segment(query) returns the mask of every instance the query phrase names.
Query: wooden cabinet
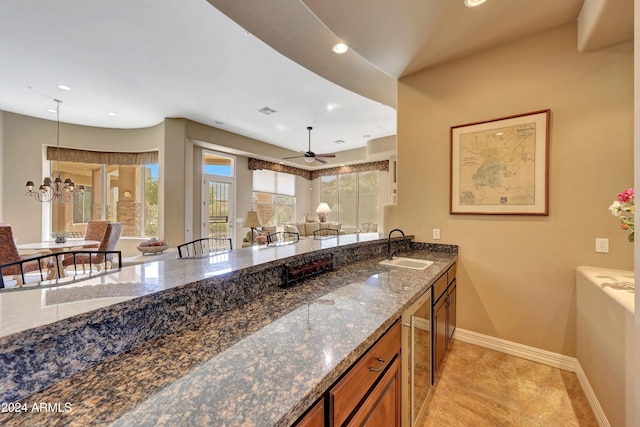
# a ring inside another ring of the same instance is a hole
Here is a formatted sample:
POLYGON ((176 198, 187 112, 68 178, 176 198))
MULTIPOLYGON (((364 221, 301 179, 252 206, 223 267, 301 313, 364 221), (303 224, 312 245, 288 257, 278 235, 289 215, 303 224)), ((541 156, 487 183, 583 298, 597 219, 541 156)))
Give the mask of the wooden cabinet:
POLYGON ((400 427, 400 409, 401 405, 400 396, 400 359, 396 358, 384 375, 382 379, 374 388, 348 423, 347 426, 373 426, 396 427, 400 427))
POLYGON ((433 310, 433 352, 434 374, 438 370, 444 358, 447 347, 448 336, 447 333, 447 303, 446 294, 435 303, 433 310))
POLYGON ((456 268, 455 262, 441 278, 437 280, 434 286, 434 301, 432 318, 433 328, 432 336, 433 342, 433 368, 434 378, 444 359, 447 350, 449 349, 451 340, 456 327, 456 307, 457 303, 456 268))
POLYGON ((294 425, 297 427, 324 427, 325 423, 324 410, 324 399, 321 399, 294 425))
POLYGON ((447 323, 448 338, 448 342, 453 338, 453 334, 455 330, 456 326, 456 305, 457 289, 455 277, 448 289, 448 303, 449 305, 447 323))
POLYGON ((401 327, 400 322, 396 322, 329 391, 329 410, 331 426, 356 425, 368 425, 400 426, 400 364, 399 359, 401 340, 401 327), (378 420, 394 420, 390 423, 383 422, 379 425, 378 420))

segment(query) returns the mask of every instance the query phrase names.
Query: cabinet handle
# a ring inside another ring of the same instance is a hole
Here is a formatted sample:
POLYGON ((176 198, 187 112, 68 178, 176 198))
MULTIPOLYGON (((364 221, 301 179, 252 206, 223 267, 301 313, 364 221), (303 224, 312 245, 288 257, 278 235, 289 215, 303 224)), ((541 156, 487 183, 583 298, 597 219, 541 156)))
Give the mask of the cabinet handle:
POLYGON ((373 372, 380 372, 383 370, 385 362, 385 360, 381 358, 377 358, 378 362, 380 362, 380 366, 378 369, 372 368, 370 368, 370 371, 373 372))

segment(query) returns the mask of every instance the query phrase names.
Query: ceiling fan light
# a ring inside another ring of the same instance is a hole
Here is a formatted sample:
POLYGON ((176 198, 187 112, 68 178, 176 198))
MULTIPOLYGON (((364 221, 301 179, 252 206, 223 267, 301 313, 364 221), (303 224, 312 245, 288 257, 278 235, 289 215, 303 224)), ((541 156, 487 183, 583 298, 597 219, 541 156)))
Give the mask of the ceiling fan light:
POLYGON ((315 160, 314 159, 313 157, 306 157, 304 158, 305 162, 310 163, 311 163, 315 160))

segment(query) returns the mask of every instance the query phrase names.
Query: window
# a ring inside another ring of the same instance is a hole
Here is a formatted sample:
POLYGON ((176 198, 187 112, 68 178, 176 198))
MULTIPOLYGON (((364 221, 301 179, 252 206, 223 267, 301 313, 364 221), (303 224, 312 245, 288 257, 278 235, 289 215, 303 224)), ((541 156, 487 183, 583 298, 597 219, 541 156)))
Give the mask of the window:
POLYGON ((294 175, 267 170, 253 170, 253 208, 257 212, 260 223, 264 226, 281 226, 287 223, 295 220, 296 205, 295 190, 295 177, 294 175))
POLYGON ((216 175, 220 176, 233 177, 233 162, 232 158, 225 156, 218 155, 212 152, 204 151, 204 158, 203 173, 211 175, 216 175))
MULTIPOLYGON (((63 176, 72 178, 77 186, 83 184, 86 188, 84 194, 75 194, 73 203, 52 203, 51 216, 51 232, 67 231, 74 235, 83 235, 86 229, 86 223, 92 219, 103 219, 124 224, 122 236, 134 237, 157 236, 158 228, 158 163, 140 164, 128 164, 140 159, 148 159, 148 156, 138 157, 138 153, 99 153, 65 149, 66 152, 77 152, 74 158, 89 161, 60 161, 60 171, 63 176), (103 159, 107 163, 92 163, 103 159), (115 160, 121 160, 123 164, 115 164, 115 160), (108 154, 113 154, 109 160, 108 154)), ((48 153, 48 159, 52 160, 48 153)))
POLYGON ((84 194, 81 194, 77 192, 74 194, 73 211, 73 223, 85 223, 91 219, 91 197, 92 189, 90 186, 86 186, 84 194))
POLYGON ((357 227, 364 222, 371 222, 378 223, 379 201, 378 194, 379 174, 377 170, 356 173, 320 177, 320 187, 321 201, 327 203, 332 211, 329 215, 329 221, 341 222, 343 226, 353 226, 357 227))

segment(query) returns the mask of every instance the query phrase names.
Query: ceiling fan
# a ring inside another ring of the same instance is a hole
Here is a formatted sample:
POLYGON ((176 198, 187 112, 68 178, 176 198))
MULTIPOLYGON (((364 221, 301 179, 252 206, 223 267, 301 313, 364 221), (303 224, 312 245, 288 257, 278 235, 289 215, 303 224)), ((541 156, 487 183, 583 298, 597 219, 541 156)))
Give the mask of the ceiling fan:
POLYGON ((312 127, 307 127, 309 134, 309 147, 307 152, 305 152, 301 155, 289 157, 285 157, 282 159, 291 159, 304 157, 305 162, 311 163, 315 160, 321 163, 327 163, 327 161, 322 158, 335 158, 336 154, 335 153, 331 153, 317 154, 311 151, 311 143, 310 136, 312 127))

